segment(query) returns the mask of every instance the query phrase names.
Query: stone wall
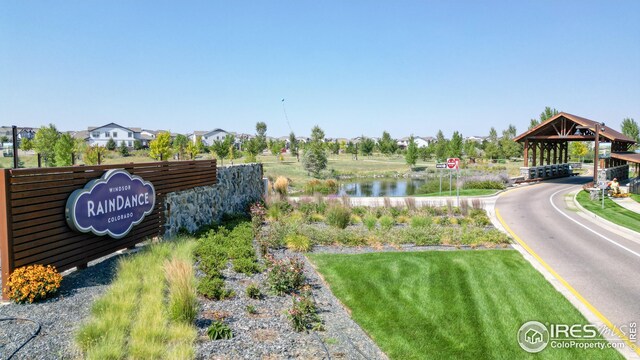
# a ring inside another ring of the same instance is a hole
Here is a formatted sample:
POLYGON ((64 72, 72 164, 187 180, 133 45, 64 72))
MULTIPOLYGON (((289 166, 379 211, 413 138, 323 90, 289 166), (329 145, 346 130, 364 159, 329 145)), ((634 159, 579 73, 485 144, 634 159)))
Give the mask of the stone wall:
POLYGON ((165 229, 165 237, 169 238, 175 236, 181 228, 193 232, 204 226, 219 222, 223 215, 244 213, 250 204, 261 199, 263 193, 262 164, 248 164, 225 167, 218 167, 217 179, 218 183, 212 186, 204 186, 178 192, 168 193, 165 200, 165 214, 166 218, 165 229))

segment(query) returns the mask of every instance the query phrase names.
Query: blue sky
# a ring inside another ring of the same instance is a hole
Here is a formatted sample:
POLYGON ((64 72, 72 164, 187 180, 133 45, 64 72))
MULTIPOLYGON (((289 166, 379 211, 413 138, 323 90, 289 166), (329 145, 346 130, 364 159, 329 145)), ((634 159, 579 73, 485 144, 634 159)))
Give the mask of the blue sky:
POLYGON ((306 136, 314 124, 320 125, 329 137, 378 136, 386 129, 396 138, 411 134, 422 136, 433 135, 441 128, 448 137, 456 129, 464 135, 485 135, 491 125, 503 130, 511 122, 520 131, 547 106, 617 126, 625 116, 640 120, 640 1, 201 1, 0 1, 0 125, 38 126, 52 122, 65 131, 113 122, 126 126, 186 132, 221 127, 230 131, 253 133, 256 121, 266 121, 269 135, 278 136, 290 133, 282 110, 282 97, 294 132, 306 136))

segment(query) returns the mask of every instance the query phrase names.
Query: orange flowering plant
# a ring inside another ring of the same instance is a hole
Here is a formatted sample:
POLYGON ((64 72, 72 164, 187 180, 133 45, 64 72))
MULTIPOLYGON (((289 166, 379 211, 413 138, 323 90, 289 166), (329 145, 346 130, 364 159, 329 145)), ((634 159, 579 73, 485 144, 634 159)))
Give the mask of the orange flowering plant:
POLYGON ((41 265, 31 265, 15 269, 9 277, 5 291, 10 299, 18 303, 23 303, 27 302, 32 303, 37 300, 42 300, 55 293, 61 285, 62 277, 53 266, 49 265, 45 266, 41 265))

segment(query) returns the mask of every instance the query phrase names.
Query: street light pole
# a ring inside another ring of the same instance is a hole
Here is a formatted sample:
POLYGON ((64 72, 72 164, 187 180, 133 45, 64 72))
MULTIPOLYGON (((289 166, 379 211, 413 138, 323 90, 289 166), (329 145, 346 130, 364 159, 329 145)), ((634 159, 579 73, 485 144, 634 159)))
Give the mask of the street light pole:
POLYGON ((599 136, 600 124, 596 122, 595 127, 595 133, 594 154, 594 172, 593 176, 594 186, 597 185, 599 154, 599 136))

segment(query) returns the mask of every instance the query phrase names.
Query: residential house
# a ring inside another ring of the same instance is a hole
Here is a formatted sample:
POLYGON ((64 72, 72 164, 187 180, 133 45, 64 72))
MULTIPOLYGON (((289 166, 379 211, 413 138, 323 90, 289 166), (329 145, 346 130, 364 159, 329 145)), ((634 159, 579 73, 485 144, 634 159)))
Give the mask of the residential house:
POLYGON ((489 137, 486 136, 469 136, 465 138, 465 141, 474 141, 478 143, 482 143, 482 142, 489 137))
POLYGON ((148 146, 150 141, 155 138, 155 134, 152 134, 149 130, 145 130, 145 135, 143 135, 143 130, 140 128, 129 128, 114 123, 110 123, 99 127, 89 127, 86 134, 82 131, 77 132, 73 137, 80 138, 84 138, 90 146, 98 145, 99 146, 106 146, 110 139, 114 140, 117 146, 119 146, 123 143, 128 147, 133 147, 136 140, 139 140, 142 144, 142 146, 148 146))
POLYGON ((218 128, 210 131, 195 131, 187 136, 189 140, 195 143, 199 136, 202 142, 206 146, 211 146, 215 141, 224 139, 226 135, 231 134, 223 129, 218 128))
MULTIPOLYGON (((37 129, 29 127, 17 127, 17 131, 18 143, 23 139, 27 138, 28 139, 34 139, 37 129)), ((12 142, 12 126, 0 126, 0 136, 6 136, 12 142)))
MULTIPOLYGON (((414 141, 416 144, 418 148, 423 148, 428 146, 432 143, 435 142, 435 138, 431 137, 415 137, 414 135, 414 141)), ((410 137, 403 137, 397 141, 397 143, 399 147, 404 149, 408 146, 410 137)))

